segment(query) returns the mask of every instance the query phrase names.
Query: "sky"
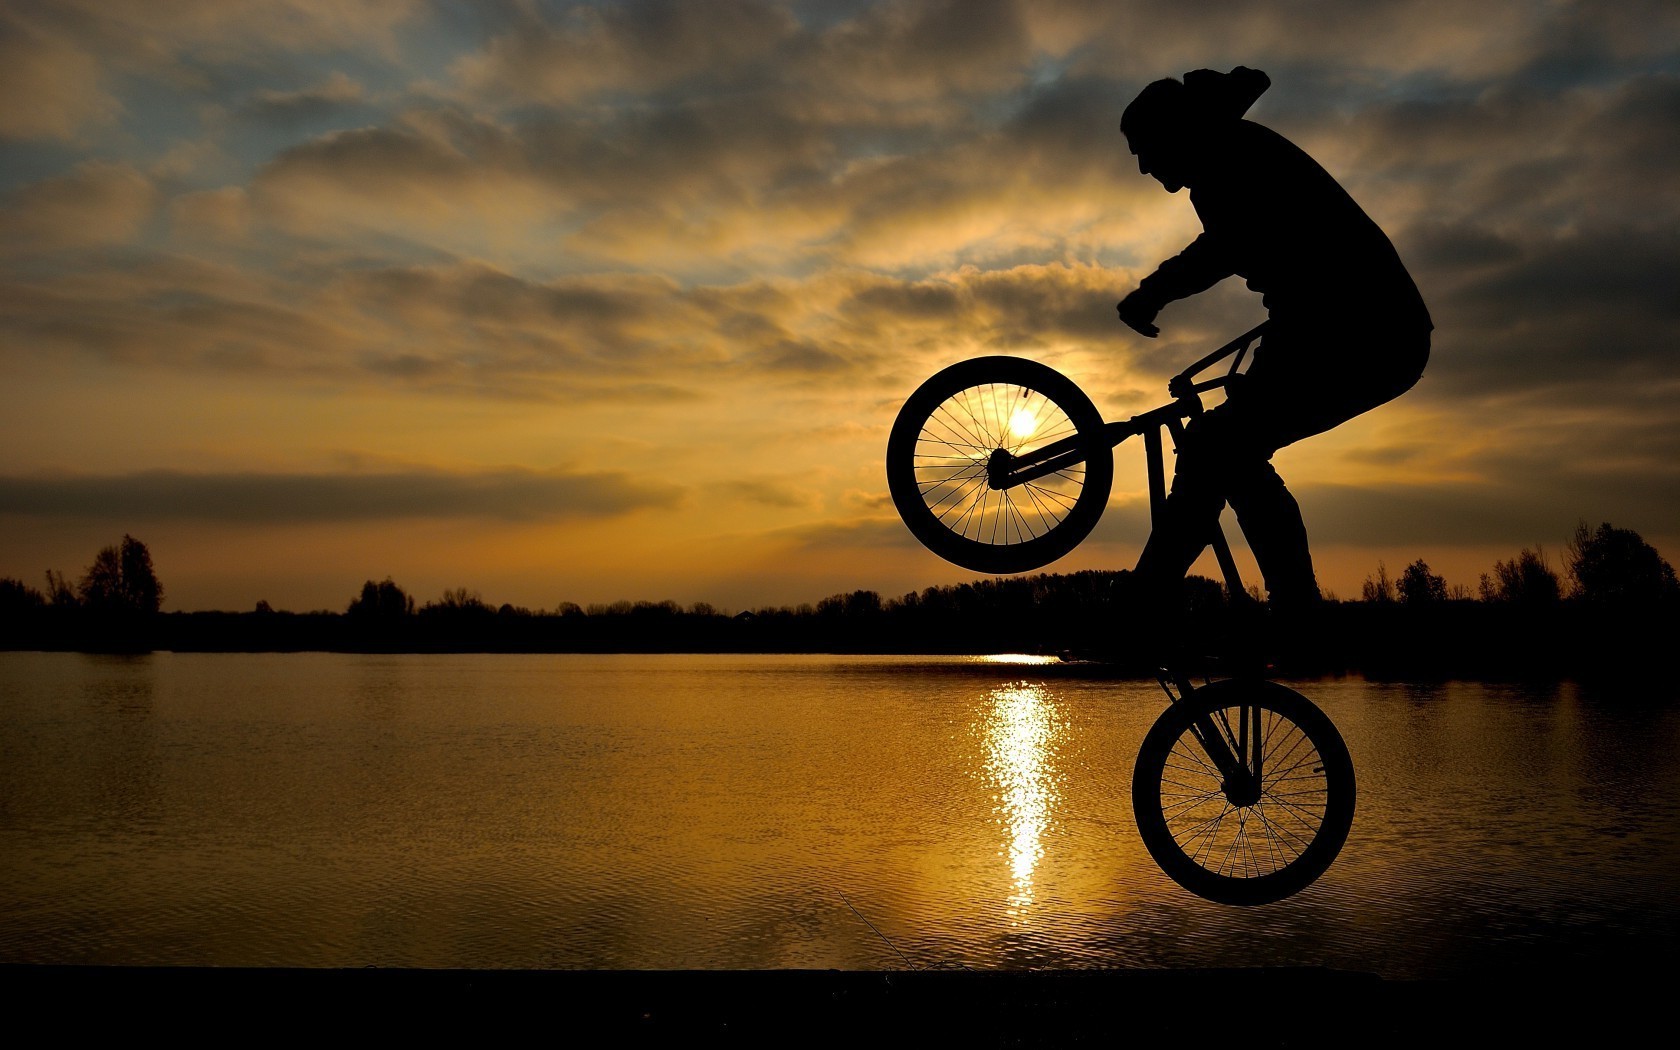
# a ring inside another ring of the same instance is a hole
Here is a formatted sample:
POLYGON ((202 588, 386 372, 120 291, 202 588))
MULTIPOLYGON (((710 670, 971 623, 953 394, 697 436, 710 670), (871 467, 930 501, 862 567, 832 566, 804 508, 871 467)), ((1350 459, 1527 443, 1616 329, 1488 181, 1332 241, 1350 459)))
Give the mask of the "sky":
MULTIPOLYGON (((889 596, 975 577, 921 549, 892 512, 883 473, 885 438, 903 398, 941 366, 986 352, 1032 357, 1070 375, 1111 419, 1161 404, 1168 376, 1265 315, 1239 278, 1165 309, 1156 341, 1120 326, 1113 304, 1200 231, 1189 200, 1140 175, 1116 126, 1124 106, 1147 82, 1201 68, 1262 68, 1274 84, 1248 114, 1309 150, 1391 235, 1436 320, 1431 363, 1418 387, 1391 404, 1279 453, 1274 462, 1303 506, 1323 587, 1350 598, 1381 563, 1393 575, 1418 557, 1461 586, 1528 546, 1558 564, 1578 522, 1630 528, 1680 562, 1680 5, 1667 0, 1394 0, 1215 4, 1054 0, 547 3, 428 0, 0 0, 0 573, 41 588, 48 568, 77 578, 101 548, 130 533, 149 545, 169 609, 343 609, 365 580, 391 577, 423 603, 457 587, 533 609, 630 599, 759 609, 865 587, 889 596)), ((1141 451, 1122 445, 1110 508, 1089 540, 1045 571, 1130 567, 1148 531, 1141 451)))

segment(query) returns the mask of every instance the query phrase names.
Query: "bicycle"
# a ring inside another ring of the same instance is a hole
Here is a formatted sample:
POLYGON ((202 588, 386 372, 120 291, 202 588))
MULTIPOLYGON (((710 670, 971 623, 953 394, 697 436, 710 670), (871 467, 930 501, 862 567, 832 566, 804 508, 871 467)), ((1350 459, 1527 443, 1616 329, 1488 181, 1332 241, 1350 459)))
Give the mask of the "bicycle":
MULTIPOLYGON (((1239 384, 1247 351, 1266 329, 1263 323, 1195 362, 1168 382, 1173 401, 1123 421, 1105 421, 1078 385, 1044 364, 1016 357, 992 356, 958 362, 929 377, 904 403, 889 435, 886 463, 891 498, 911 533, 934 553, 969 570, 1002 574, 1035 570, 1067 554, 1090 533, 1104 512, 1113 480, 1113 449, 1135 435, 1144 439, 1152 517, 1158 522, 1166 496, 1163 432, 1178 444, 1186 422, 1203 412, 1202 393, 1239 384), (1228 357, 1226 373, 1199 382, 1195 377, 1228 357)), ((1329 869, 1351 829, 1356 793, 1351 756, 1331 719, 1305 696, 1250 669, 1196 686, 1182 668, 1162 667, 1156 673, 1170 704, 1146 734, 1133 769, 1132 803, 1141 838, 1152 858, 1178 885, 1206 899, 1237 906, 1274 902, 1300 891, 1329 869)), ((1232 603, 1250 603, 1223 529, 1216 524, 1210 540, 1232 603)))

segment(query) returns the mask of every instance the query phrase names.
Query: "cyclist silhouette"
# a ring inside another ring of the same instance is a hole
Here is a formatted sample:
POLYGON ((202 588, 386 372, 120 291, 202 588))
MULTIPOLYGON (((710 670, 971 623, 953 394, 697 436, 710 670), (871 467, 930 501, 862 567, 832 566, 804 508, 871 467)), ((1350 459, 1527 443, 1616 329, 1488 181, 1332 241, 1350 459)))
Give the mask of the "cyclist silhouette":
POLYGON ((1179 445, 1170 495, 1134 571, 1139 585, 1161 598, 1177 594, 1180 582, 1209 541, 1224 503, 1232 505, 1260 568, 1274 611, 1307 612, 1320 598, 1300 508, 1270 462, 1277 449, 1326 430, 1401 395, 1416 383, 1427 361, 1432 323, 1419 291, 1384 232, 1315 160, 1283 136, 1242 116, 1271 83, 1263 72, 1238 66, 1229 73, 1200 70, 1149 84, 1124 111, 1120 126, 1142 174, 1154 176, 1170 194, 1186 187, 1205 231, 1178 255, 1162 263, 1117 305, 1120 320, 1147 338, 1157 336, 1156 316, 1169 303, 1202 291, 1235 274, 1261 295, 1270 319, 1247 374, 1219 405, 1192 421, 1179 445))

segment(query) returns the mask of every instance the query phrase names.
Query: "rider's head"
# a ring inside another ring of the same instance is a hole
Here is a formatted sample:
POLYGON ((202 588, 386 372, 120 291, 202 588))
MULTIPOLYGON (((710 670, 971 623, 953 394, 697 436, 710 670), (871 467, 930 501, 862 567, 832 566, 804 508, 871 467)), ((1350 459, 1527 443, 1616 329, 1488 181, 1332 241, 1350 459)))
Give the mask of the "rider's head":
POLYGON ((1155 177, 1168 192, 1176 192, 1184 186, 1189 176, 1188 121, 1184 97, 1185 85, 1176 79, 1162 79, 1149 84, 1124 111, 1119 127, 1127 140, 1131 153, 1137 156, 1140 173, 1155 177))
POLYGON ((1124 111, 1120 126, 1143 174, 1152 175, 1171 193, 1194 181, 1201 167, 1206 147, 1228 127, 1236 122, 1270 84, 1263 72, 1239 66, 1227 74, 1205 69, 1186 73, 1183 81, 1163 78, 1148 85, 1124 111))

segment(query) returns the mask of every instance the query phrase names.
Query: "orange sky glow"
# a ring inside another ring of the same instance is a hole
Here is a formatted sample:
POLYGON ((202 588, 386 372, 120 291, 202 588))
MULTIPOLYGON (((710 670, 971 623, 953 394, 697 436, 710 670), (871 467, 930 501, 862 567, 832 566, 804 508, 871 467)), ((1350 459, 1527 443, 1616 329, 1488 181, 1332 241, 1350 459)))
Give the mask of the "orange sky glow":
MULTIPOLYGON (((1112 419, 1164 401, 1167 376, 1264 316, 1238 279, 1166 309, 1153 342, 1119 325, 1113 304, 1200 230, 1189 201, 1139 174, 1116 127, 1122 107, 1149 81, 1199 67, 1265 69, 1274 83, 1249 114, 1312 152, 1392 236, 1437 321, 1431 368, 1406 397, 1276 457, 1304 510, 1324 587, 1350 598, 1381 562, 1393 575, 1415 558, 1470 589, 1495 561, 1539 545, 1556 565, 1578 521, 1635 529, 1673 563, 1680 546, 1680 7, 1668 2, 1399 1, 1284 5, 882 0, 462 4, 416 0, 21 1, 0 9, 0 573, 39 587, 48 568, 76 578, 100 547, 130 533, 148 543, 171 609, 342 609, 366 579, 393 578, 423 602, 456 587, 532 609, 640 598, 758 609, 866 587, 889 596, 974 576, 918 548, 887 500, 882 455, 898 404, 938 367, 984 352, 1035 357, 1070 375, 1112 419)), ((1141 451, 1123 446, 1106 518, 1082 547, 1045 571, 1130 567, 1146 534, 1141 451)))

